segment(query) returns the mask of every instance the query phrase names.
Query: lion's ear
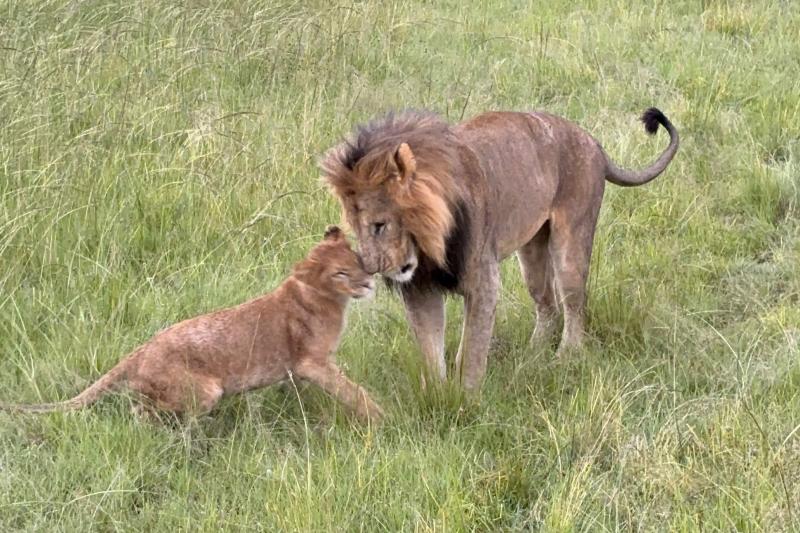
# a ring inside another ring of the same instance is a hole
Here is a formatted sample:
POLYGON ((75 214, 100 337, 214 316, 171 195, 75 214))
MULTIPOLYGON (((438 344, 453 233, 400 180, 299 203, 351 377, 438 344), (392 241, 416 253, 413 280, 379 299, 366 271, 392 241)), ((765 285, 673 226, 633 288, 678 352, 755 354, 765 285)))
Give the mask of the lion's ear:
POLYGON ((408 144, 404 142, 397 149, 394 155, 394 161, 398 169, 398 181, 404 184, 410 183, 416 171, 416 162, 415 157, 408 144))
POLYGON ((324 235, 324 240, 337 241, 343 238, 344 234, 338 226, 334 225, 329 225, 326 229, 324 235))

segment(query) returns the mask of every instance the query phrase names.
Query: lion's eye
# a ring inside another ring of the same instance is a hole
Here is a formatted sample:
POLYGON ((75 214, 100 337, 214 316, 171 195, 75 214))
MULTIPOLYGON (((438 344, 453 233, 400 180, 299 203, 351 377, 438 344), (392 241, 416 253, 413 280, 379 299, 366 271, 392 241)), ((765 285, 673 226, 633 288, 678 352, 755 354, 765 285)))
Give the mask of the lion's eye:
POLYGON ((341 279, 345 279, 350 277, 349 276, 346 271, 340 271, 336 273, 335 273, 333 277, 341 279))
POLYGON ((373 223, 371 227, 371 232, 373 236, 379 236, 385 231, 386 225, 384 222, 379 222, 377 223, 373 223))

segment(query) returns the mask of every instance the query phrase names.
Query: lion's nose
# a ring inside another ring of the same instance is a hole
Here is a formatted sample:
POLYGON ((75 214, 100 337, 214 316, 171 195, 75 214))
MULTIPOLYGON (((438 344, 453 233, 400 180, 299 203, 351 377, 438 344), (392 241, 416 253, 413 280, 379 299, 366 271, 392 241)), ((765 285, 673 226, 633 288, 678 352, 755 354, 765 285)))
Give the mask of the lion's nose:
POLYGON ((362 257, 361 260, 362 266, 365 272, 371 276, 377 273, 380 269, 377 261, 367 260, 362 257))

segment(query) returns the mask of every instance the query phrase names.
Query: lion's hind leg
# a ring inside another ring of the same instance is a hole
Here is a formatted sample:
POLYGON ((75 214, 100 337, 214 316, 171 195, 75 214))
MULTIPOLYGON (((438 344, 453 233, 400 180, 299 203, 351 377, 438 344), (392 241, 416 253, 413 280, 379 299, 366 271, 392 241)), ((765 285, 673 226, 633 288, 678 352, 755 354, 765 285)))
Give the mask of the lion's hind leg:
POLYGON ((563 332, 557 355, 562 356, 567 350, 582 346, 584 338, 584 311, 586 299, 586 284, 588 276, 595 228, 600 203, 595 206, 589 206, 578 215, 574 210, 570 213, 554 213, 551 223, 551 236, 549 249, 553 264, 555 285, 564 316, 563 332))
POLYGON ((534 302, 536 310, 536 324, 531 339, 532 345, 548 341, 557 330, 559 314, 554 287, 553 265, 549 251, 550 231, 549 221, 545 223, 531 240, 518 250, 517 254, 524 280, 530 295, 534 302))

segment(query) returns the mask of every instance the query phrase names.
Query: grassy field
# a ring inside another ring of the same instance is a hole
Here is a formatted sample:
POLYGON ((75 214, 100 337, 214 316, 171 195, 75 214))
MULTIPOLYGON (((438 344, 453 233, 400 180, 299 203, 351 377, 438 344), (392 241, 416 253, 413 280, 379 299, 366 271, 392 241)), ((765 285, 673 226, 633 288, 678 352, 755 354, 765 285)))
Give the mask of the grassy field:
MULTIPOLYGON (((666 134, 648 139, 636 117, 651 104, 663 109, 681 131, 682 147, 666 174, 638 190, 608 187, 596 239, 589 292, 590 347, 570 360, 554 360, 554 346, 526 347, 534 316, 515 261, 507 261, 489 370, 480 405, 460 410, 456 390, 419 392, 419 357, 396 298, 384 291, 372 302, 354 304, 339 357, 351 375, 371 390, 390 415, 381 428, 367 428, 346 417, 335 403, 312 388, 279 387, 226 400, 213 415, 172 428, 140 423, 130 412, 130 398, 115 395, 80 413, 31 416, 0 414, 0 531, 216 531, 220 530, 329 531, 603 531, 791 531, 800 523, 800 5, 781 0, 636 2, 620 0, 354 3, 332 5, 328 2, 33 0, 0 4, 0 401, 35 402, 68 398, 108 369, 125 353, 174 321, 245 300, 273 288, 340 212, 319 180, 315 160, 356 123, 392 108, 429 107, 454 121, 491 109, 544 109, 573 119, 592 132, 623 167, 643 166, 666 146, 666 134)), ((449 302, 448 352, 452 357, 458 342, 460 301, 449 302)))

